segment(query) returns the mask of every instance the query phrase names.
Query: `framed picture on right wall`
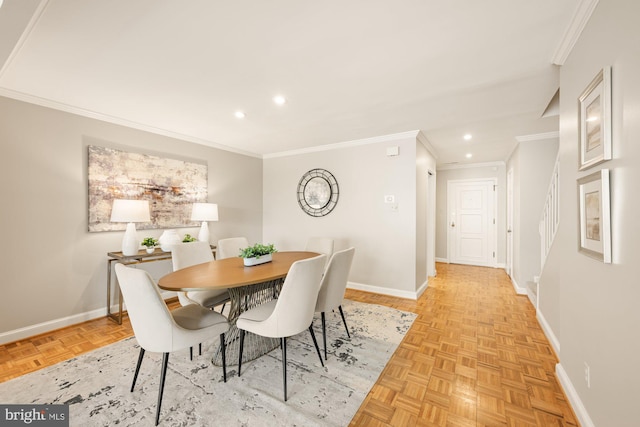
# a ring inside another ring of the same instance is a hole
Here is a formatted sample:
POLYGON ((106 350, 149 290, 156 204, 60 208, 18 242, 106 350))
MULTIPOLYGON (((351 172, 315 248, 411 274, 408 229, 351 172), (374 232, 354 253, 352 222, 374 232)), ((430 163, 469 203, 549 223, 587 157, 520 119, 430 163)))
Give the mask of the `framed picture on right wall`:
POLYGON ((611 159, 612 155, 611 150, 611 67, 605 67, 596 76, 579 97, 579 150, 580 154, 579 165, 579 170, 584 170, 602 162, 611 159))
POLYGON ((578 180, 579 210, 579 251, 605 263, 611 263, 611 235, 610 212, 610 202, 609 169, 603 169, 578 180))

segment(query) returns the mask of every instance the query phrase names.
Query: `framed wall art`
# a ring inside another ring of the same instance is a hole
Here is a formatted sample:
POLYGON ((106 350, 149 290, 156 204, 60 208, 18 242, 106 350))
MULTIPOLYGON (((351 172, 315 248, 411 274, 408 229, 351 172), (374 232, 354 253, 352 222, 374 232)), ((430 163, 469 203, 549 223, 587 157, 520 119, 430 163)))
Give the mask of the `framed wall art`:
POLYGON ((603 169, 597 172, 578 179, 579 211, 579 251, 584 254, 606 263, 611 263, 611 239, 610 206, 609 169, 603 169))
POLYGON ((584 170, 612 158, 611 145, 611 67, 603 68, 579 97, 579 149, 580 153, 579 164, 579 170, 584 170))
POLYGON ((111 209, 114 199, 149 200, 151 222, 136 224, 137 229, 157 229, 183 227, 193 227, 200 224, 190 220, 192 204, 196 202, 206 202, 208 191, 208 168, 206 164, 178 159, 97 146, 88 145, 88 207, 89 211, 88 228, 90 232, 124 230, 127 224, 110 222, 111 209))

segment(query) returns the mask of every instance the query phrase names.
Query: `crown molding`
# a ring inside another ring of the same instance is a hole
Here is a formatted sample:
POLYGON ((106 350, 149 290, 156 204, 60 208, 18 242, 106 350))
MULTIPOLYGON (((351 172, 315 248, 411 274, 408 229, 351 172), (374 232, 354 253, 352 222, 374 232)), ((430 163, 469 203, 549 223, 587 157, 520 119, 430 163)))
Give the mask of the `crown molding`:
POLYGON ((263 155, 262 158, 266 159, 284 157, 332 150, 378 143, 384 142, 395 141, 401 139, 417 139, 421 131, 416 130, 405 132, 355 140, 305 148, 263 155))
POLYGON ((555 52, 551 60, 553 64, 561 66, 565 62, 572 50, 586 25, 592 14, 598 4, 599 0, 581 0, 574 14, 572 21, 565 31, 562 39, 557 47, 555 52))
POLYGON ((516 136, 516 140, 519 142, 535 141, 559 138, 559 131, 550 132, 535 134, 516 136))
POLYGON ((117 117, 104 114, 76 107, 55 101, 15 91, 0 87, 0 95, 9 98, 77 115, 146 132, 197 144, 230 152, 256 158, 262 158, 262 155, 255 153, 237 149, 210 141, 195 137, 174 132, 167 130, 117 117))
POLYGON ((507 164, 503 161, 498 161, 494 162, 475 163, 457 164, 450 164, 438 165, 437 168, 438 171, 445 170, 466 169, 485 167, 497 167, 504 166, 507 164))
POLYGON ((1 78, 14 60, 24 45, 44 13, 49 3, 49 0, 41 0, 31 18, 24 29, 20 37, 9 55, 0 69, 0 78, 1 78))
POLYGON ((416 138, 429 152, 433 157, 436 161, 439 158, 435 149, 427 138, 422 131, 418 131, 416 138))

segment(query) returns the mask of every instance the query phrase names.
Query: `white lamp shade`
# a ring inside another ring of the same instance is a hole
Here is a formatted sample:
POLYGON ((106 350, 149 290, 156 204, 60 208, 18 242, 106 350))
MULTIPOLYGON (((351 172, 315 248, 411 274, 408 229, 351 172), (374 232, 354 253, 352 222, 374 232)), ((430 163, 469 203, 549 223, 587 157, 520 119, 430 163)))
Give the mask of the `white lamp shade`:
POLYGON ((150 222, 150 217, 149 204, 147 200, 136 200, 114 199, 112 207, 111 222, 124 222, 128 223, 123 239, 122 246, 122 252, 124 256, 131 256, 137 254, 140 243, 138 239, 134 222, 150 222))
POLYGON ((217 204, 213 203, 194 203, 193 205, 191 219, 193 221, 218 221, 218 208, 217 204))
POLYGON ((147 200, 135 200, 115 199, 113 202, 111 216, 111 222, 150 222, 150 215, 149 204, 147 200))

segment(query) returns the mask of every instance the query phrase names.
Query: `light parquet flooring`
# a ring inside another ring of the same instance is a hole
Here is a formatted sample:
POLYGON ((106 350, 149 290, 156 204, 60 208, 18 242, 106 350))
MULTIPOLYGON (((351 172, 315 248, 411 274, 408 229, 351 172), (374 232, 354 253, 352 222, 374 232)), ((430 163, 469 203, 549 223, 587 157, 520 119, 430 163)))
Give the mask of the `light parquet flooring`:
MULTIPOLYGON (((501 269, 439 264, 437 278, 431 278, 426 292, 416 301, 351 290, 347 290, 346 297, 352 300, 389 306, 418 314, 417 319, 394 354, 351 422, 351 426, 453 426, 457 427, 496 426, 573 426, 579 425, 554 375, 556 356, 536 320, 535 311, 526 297, 516 295, 506 273, 501 269)), ((126 315, 122 326, 104 317, 20 341, 0 346, 0 383, 131 336, 132 331, 126 315)), ((170 308, 180 306, 176 301, 171 301, 170 308)))
POLYGON ((347 290, 348 299, 391 306, 418 314, 418 318, 389 362, 352 421, 350 426, 449 426, 454 427, 499 426, 579 426, 578 422, 554 375, 557 358, 536 319, 535 310, 526 297, 516 295, 505 270, 438 263, 436 278, 430 278, 429 287, 417 302, 347 290))

